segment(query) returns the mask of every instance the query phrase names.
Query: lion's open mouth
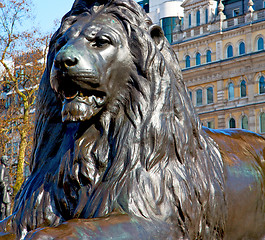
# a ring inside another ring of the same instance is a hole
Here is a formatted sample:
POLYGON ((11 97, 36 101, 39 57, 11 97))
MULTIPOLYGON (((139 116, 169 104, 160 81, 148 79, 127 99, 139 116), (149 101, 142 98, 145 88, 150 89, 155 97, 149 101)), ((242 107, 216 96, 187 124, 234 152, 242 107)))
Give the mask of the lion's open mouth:
POLYGON ((97 91, 87 91, 84 93, 85 92, 78 90, 80 91, 74 91, 68 92, 62 91, 62 97, 67 100, 72 100, 78 97, 85 99, 87 100, 89 104, 96 104, 99 108, 105 101, 105 95, 103 92, 97 91))
POLYGON ((93 116, 94 116, 101 110, 104 105, 106 101, 106 95, 104 92, 95 90, 78 90, 73 87, 73 88, 61 91, 61 96, 63 97, 62 116, 62 118, 63 122, 68 121, 83 121, 88 120, 93 116))

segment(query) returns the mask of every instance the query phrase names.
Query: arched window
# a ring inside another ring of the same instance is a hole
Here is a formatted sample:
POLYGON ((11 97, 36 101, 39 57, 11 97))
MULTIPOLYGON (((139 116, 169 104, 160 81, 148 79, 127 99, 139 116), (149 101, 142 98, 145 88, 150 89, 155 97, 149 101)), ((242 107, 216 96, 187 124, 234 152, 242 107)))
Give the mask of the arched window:
POLYGON ((231 83, 229 83, 228 88, 228 98, 229 100, 233 100, 234 98, 234 85, 231 81, 231 83))
POLYGON ((190 67, 190 57, 191 56, 187 55, 185 60, 186 68, 190 67))
POLYGON ((196 13, 196 25, 199 26, 200 24, 200 13, 199 9, 196 13))
POLYGON ((207 87, 207 104, 209 104, 213 103, 213 87, 209 87, 208 89, 207 87))
POLYGON ((242 80, 240 84, 240 93, 241 97, 246 97, 246 81, 244 80, 242 80))
POLYGON ((264 48, 264 39, 261 37, 259 37, 257 41, 257 50, 263 50, 264 48))
POLYGON ((261 76, 259 80, 259 94, 264 94, 265 92, 265 81, 264 76, 261 76))
POLYGON ((196 65, 200 65, 201 63, 201 55, 202 54, 198 53, 196 55, 196 65))
POLYGON ((241 55, 245 54, 245 43, 243 42, 242 41, 239 45, 239 55, 241 55))
POLYGON ((227 58, 233 57, 233 49, 232 45, 229 45, 227 48, 227 58))
POLYGON ((202 90, 200 89, 199 88, 196 92, 196 106, 201 106, 202 104, 202 90))
POLYGON ((211 62, 211 51, 209 50, 207 50, 206 55, 206 62, 209 63, 211 62))
POLYGON ((260 132, 263 133, 265 132, 265 113, 261 113, 260 116, 260 132))
POLYGON ((230 118, 229 123, 229 128, 236 128, 236 123, 234 118, 230 118))
POLYGON ((208 21, 208 8, 206 8, 205 11, 205 22, 207 25, 208 21))
POLYGON ((244 129, 248 130, 248 120, 247 116, 243 116, 241 120, 241 128, 244 129))
POLYGON ((192 100, 192 93, 193 92, 189 91, 189 95, 191 100, 192 100))
POLYGON ((189 27, 191 27, 191 14, 189 14, 189 27))

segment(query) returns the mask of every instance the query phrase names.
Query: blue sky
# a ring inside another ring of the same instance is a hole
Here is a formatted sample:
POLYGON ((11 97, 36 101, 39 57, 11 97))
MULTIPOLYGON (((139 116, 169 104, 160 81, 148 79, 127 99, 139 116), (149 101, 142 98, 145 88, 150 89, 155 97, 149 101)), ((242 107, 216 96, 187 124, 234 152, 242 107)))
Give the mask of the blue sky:
MULTIPOLYGON (((49 33, 54 32, 57 28, 54 22, 57 20, 61 20, 64 14, 68 12, 71 8, 74 2, 74 0, 32 0, 34 7, 32 8, 33 12, 33 14, 37 17, 35 18, 35 22, 39 27, 40 25, 40 30, 45 33, 49 33)), ((136 0, 137 2, 140 0, 136 0)))
POLYGON ((40 27, 42 32, 52 32, 55 30, 55 26, 54 21, 58 19, 59 19, 60 21, 64 14, 70 10, 74 1, 75 0, 32 0, 33 4, 34 4, 34 8, 32 8, 33 14, 36 16, 35 21, 38 27, 39 25, 40 27))
MULTIPOLYGON (((36 16, 35 21, 36 25, 41 27, 40 28, 41 32, 46 33, 52 33, 57 29, 58 25, 55 25, 54 21, 58 20, 62 20, 61 19, 64 15, 66 13, 70 10, 74 2, 74 0, 32 0, 34 7, 32 7, 33 14, 36 16)), ((136 0, 137 3, 140 0, 136 0)))

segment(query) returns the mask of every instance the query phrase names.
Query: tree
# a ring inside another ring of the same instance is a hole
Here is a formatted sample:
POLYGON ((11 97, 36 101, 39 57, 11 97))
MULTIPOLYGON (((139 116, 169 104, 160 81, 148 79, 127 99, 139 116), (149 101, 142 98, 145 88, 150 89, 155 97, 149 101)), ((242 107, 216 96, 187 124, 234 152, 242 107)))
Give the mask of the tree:
POLYGON ((33 119, 34 105, 40 79, 44 69, 49 36, 42 36, 37 30, 33 29, 28 30, 23 28, 20 24, 32 17, 31 10, 32 4, 31 0, 0 0, 0 68, 2 65, 2 76, 1 87, 3 91, 2 98, 4 98, 4 110, 0 117, 0 129, 2 149, 2 154, 9 155, 11 169, 9 173, 15 174, 14 193, 17 193, 24 179, 24 167, 28 162, 31 151, 31 141, 33 130, 33 119), (7 142, 14 141, 16 137, 18 141, 18 146, 11 146, 13 151, 8 151, 5 146, 7 142), (12 162, 14 154, 18 161, 12 162))

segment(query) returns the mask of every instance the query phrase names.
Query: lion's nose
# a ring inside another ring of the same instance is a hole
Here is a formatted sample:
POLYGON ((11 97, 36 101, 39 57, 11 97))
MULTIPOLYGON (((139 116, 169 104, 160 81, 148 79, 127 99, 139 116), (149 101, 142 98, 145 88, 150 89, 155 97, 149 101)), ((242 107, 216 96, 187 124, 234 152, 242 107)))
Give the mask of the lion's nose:
POLYGON ((60 68, 62 70, 69 70, 74 67, 78 64, 78 58, 74 56, 70 56, 63 53, 60 53, 56 56, 55 60, 54 65, 55 63, 55 67, 60 68))
POLYGON ((69 71, 74 70, 78 66, 79 62, 79 54, 77 48, 72 44, 66 44, 65 46, 61 48, 55 57, 54 62, 55 67, 60 69, 64 71, 69 71))
POLYGON ((75 57, 68 57, 70 56, 66 57, 66 58, 62 60, 65 67, 68 68, 72 67, 76 65, 77 65, 78 61, 79 60, 75 57))

